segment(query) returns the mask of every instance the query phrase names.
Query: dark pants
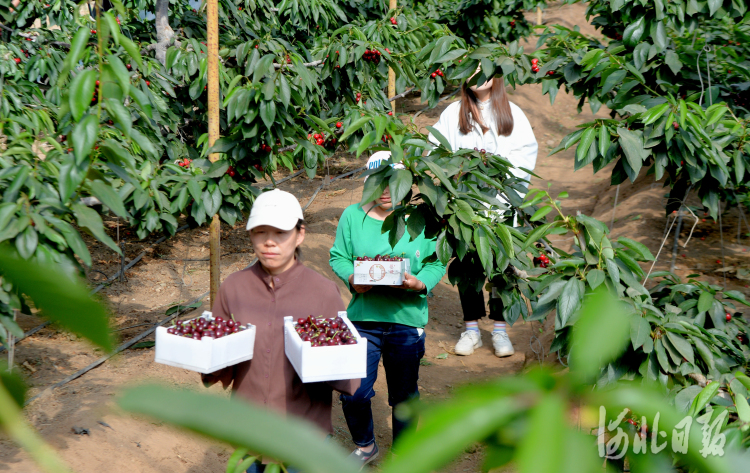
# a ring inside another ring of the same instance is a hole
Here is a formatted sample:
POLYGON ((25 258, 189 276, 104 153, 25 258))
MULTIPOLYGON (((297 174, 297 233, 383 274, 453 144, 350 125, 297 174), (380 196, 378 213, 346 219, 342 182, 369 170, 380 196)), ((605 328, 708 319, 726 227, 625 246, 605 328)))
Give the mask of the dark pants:
MULTIPOLYGON (((459 292, 464 321, 472 321, 480 319, 486 315, 484 295, 480 288, 479 292, 469 286, 463 293, 459 292)), ((490 319, 494 321, 501 322, 505 321, 503 314, 503 305, 500 299, 491 297, 489 303, 490 308, 489 315, 490 319)))
MULTIPOLYGON (((377 378, 379 361, 382 357, 385 370, 388 392, 388 403, 392 408, 405 401, 419 397, 417 382, 420 362, 425 352, 425 335, 423 330, 400 324, 373 322, 353 322, 359 334, 367 339, 367 377, 362 380, 359 389, 352 395, 341 395, 343 409, 354 445, 365 447, 375 442, 371 398, 376 395, 373 388, 377 378)), ((409 423, 392 414, 393 432, 393 442, 408 427, 409 423)))
MULTIPOLYGON (((461 261, 457 258, 453 259, 447 269, 448 276, 451 283, 458 286, 464 321, 473 321, 483 318, 486 314, 484 297, 482 289, 487 281, 478 255, 469 253, 461 261)), ((490 319, 500 322, 504 322, 502 299, 490 297, 490 319)), ((493 283, 496 285, 505 284, 502 277, 496 277, 493 283)))

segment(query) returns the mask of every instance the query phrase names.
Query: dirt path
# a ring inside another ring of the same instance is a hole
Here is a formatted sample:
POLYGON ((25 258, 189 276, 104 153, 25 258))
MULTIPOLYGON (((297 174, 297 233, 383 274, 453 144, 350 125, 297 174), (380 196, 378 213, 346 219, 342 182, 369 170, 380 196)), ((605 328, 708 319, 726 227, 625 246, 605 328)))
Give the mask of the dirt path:
MULTIPOLYGON (((121 388, 152 380, 177 388, 200 389, 197 374, 153 363, 153 349, 130 349, 95 370, 34 402, 27 410, 27 418, 77 472, 223 473, 231 448, 161 424, 117 411, 112 400, 121 388), (90 436, 74 436, 71 427, 89 428, 90 436)), ((208 290, 208 233, 203 229, 183 231, 155 248, 127 274, 126 281, 114 283, 100 294, 111 308, 120 339, 127 340, 147 328, 139 325, 159 321, 168 307, 186 302, 208 290)), ((429 302, 430 318, 427 328, 427 349, 420 375, 420 388, 424 401, 444 399, 458 386, 514 372, 539 359, 529 344, 539 332, 540 324, 517 323, 509 332, 517 351, 514 356, 500 360, 490 352, 490 321, 479 322, 485 347, 470 357, 457 357, 449 354, 462 329, 460 306, 456 290, 445 281, 439 284, 429 302)), ((615 190, 609 186, 608 170, 592 176, 590 167, 573 173, 573 149, 548 158, 547 153, 579 124, 594 118, 587 106, 578 115, 576 98, 560 93, 553 107, 539 86, 525 86, 512 91, 511 100, 525 110, 541 146, 536 171, 543 179, 531 181, 534 188, 551 185, 555 192, 567 191, 571 197, 564 202, 565 211, 586 213, 610 223, 615 190)), ((94 361, 100 354, 83 341, 49 327, 18 346, 16 358, 34 394, 94 361)), ((327 259, 342 209, 361 199, 362 179, 340 179, 321 191, 306 213, 308 232, 303 249, 304 263, 338 283, 346 295, 344 286, 331 271, 327 259)), ((663 189, 646 176, 634 183, 620 186, 614 236, 626 235, 645 243, 655 254, 662 240, 665 223, 663 189)), ((715 271, 720 253, 718 225, 699 221, 698 233, 678 261, 678 274, 703 271, 713 282, 720 282, 715 271)), ((247 266, 254 259, 242 224, 222 232, 222 278, 247 266)), ((382 366, 373 401, 377 440, 381 447, 390 447, 390 415, 382 366)), ((0 436, 0 472, 39 472, 23 451, 0 436)), ((724 218, 727 264, 747 264, 746 247, 736 243, 737 211, 724 218)), ((572 26, 580 23, 587 34, 595 33, 584 21, 584 6, 577 4, 547 9, 545 20, 572 26)), ((322 181, 321 175, 311 181, 300 177, 280 185, 297 196, 304 206, 322 181)), ((96 270, 111 276, 120 266, 111 251, 90 241, 96 270)), ((481 471, 482 450, 471 449, 442 471, 448 472, 481 471)), ((337 439, 347 450, 352 446, 338 401, 334 402, 334 426, 337 439)), ((331 160, 328 171, 332 177, 362 165, 363 161, 342 157, 331 160)), ((416 118, 420 128, 436 122, 447 103, 416 118)), ((126 255, 132 259, 156 238, 142 242, 126 243, 126 255)), ((403 112, 411 113, 422 108, 417 98, 401 104, 403 112)), ((40 323, 35 317, 23 317, 19 322, 26 331, 40 323)), ((745 281, 729 278, 729 286, 749 294, 745 281)), ((668 268, 668 256, 661 257, 657 269, 668 268)), ((554 243, 563 248, 571 244, 564 236, 554 243)), ((99 273, 90 274, 92 282, 103 279, 99 273)))

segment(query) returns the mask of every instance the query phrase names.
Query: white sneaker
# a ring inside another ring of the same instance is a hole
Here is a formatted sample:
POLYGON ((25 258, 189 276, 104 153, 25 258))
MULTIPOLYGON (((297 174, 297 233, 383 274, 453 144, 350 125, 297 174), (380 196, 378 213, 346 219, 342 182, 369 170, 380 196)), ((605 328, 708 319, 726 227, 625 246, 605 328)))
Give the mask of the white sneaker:
POLYGON ((480 332, 472 330, 466 330, 461 336, 454 349, 455 354, 467 356, 472 354, 476 348, 482 347, 482 342, 480 332))
POLYGON ((495 355, 499 357, 505 357, 510 356, 514 354, 514 349, 512 345, 506 332, 502 331, 503 332, 492 332, 492 338, 493 346, 495 351, 495 355))

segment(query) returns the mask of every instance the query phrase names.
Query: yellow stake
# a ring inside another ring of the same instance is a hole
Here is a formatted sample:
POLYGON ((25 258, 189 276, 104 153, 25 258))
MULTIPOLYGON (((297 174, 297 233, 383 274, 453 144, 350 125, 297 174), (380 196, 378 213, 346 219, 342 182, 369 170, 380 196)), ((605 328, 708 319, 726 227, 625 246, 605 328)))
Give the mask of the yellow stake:
MULTIPOLYGON (((389 67, 388 82, 388 97, 392 97, 396 95, 396 89, 395 84, 396 80, 395 73, 392 68, 389 67)), ((389 8, 394 11, 397 7, 397 0, 389 0, 389 8)), ((392 110, 396 113, 396 100, 392 100, 392 110)))
MULTIPOLYGON (((208 76, 208 122, 209 146, 213 146, 219 136, 219 73, 218 0, 207 0, 207 22, 208 76)), ((217 213, 212 219, 209 232, 210 266, 210 305, 212 306, 216 299, 220 283, 220 221, 217 213)), ((219 158, 218 153, 213 153, 208 156, 211 162, 216 162, 219 158)))

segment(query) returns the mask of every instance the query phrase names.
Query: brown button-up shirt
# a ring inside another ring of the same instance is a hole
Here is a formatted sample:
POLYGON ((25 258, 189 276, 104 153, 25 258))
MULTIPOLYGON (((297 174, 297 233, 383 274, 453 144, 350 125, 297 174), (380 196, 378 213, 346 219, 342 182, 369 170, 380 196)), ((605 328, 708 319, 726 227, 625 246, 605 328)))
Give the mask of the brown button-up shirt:
POLYGON ((353 394, 359 386, 360 379, 338 381, 327 383, 302 383, 286 356, 284 346, 284 316, 291 316, 295 319, 309 315, 333 317, 340 311, 345 310, 338 287, 332 281, 297 262, 292 268, 279 275, 271 276, 258 264, 229 276, 220 287, 217 299, 212 308, 213 315, 229 318, 233 315, 235 320, 243 324, 249 323, 256 326, 256 332, 253 359, 202 377, 204 382, 208 385, 221 381, 225 389, 231 382, 233 391, 258 406, 306 419, 317 425, 326 432, 331 433, 332 388, 347 394, 353 394))

